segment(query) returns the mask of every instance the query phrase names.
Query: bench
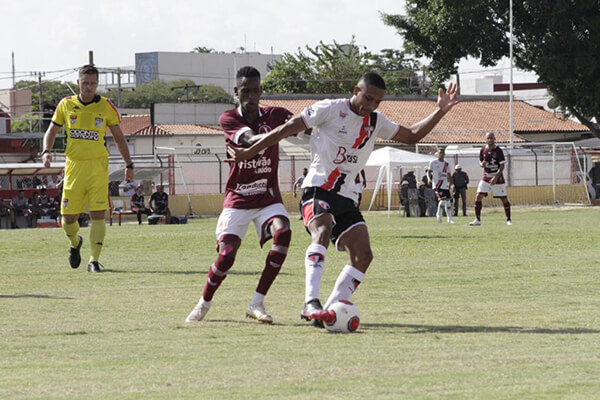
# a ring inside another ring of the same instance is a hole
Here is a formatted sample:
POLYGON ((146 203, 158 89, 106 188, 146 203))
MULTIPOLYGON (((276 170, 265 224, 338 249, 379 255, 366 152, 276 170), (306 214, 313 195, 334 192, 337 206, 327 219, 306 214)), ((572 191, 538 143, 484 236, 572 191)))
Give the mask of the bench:
POLYGON ((113 220, 113 215, 116 215, 117 219, 118 225, 121 226, 122 220, 122 215, 135 215, 137 214, 130 209, 130 200, 113 200, 112 203, 110 212, 109 221, 110 226, 112 226, 113 220))

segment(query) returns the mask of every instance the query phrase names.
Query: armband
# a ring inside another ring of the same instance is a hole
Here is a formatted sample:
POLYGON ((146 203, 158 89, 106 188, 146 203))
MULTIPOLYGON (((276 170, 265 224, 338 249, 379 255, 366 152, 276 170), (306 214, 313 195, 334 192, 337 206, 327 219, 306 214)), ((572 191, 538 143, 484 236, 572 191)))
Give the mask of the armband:
POLYGON ((45 154, 50 153, 50 151, 46 149, 44 149, 41 154, 43 156, 45 154))
POLYGON ((126 169, 134 169, 134 163, 132 162, 126 165, 126 169))

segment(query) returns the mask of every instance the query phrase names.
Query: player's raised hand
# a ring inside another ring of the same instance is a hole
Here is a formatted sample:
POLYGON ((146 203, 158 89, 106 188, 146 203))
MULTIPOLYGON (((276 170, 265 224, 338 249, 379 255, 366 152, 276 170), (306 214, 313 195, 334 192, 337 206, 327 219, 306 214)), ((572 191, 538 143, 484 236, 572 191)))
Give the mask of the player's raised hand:
POLYGON ((445 93, 440 87, 438 94, 438 106, 444 113, 448 111, 456 104, 461 101, 460 96, 460 90, 458 86, 453 82, 451 82, 445 93))

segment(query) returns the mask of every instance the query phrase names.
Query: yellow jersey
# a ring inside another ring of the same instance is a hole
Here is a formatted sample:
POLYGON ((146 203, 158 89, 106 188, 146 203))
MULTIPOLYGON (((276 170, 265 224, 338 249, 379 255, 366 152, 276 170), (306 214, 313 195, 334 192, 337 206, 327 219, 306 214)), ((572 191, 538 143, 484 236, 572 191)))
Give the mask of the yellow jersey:
POLYGON ((69 96, 62 99, 58 105, 52 120, 54 124, 65 127, 66 137, 66 144, 65 157, 74 160, 87 160, 105 157, 109 155, 106 144, 106 128, 120 124, 120 117, 116 108, 110 100, 97 94, 90 103, 83 104, 78 96, 69 96))

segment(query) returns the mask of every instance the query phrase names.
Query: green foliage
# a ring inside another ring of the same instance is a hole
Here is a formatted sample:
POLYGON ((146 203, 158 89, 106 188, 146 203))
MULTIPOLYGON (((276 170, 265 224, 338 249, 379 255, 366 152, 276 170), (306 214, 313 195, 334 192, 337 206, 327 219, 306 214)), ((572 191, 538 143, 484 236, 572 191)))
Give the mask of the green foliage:
MULTIPOLYGON (((64 97, 69 96, 73 94, 68 85, 77 92, 79 87, 74 83, 66 83, 54 81, 46 81, 42 80, 42 86, 43 98, 42 104, 48 103, 52 99, 57 99, 58 102, 64 97)), ((29 80, 16 82, 15 86, 17 89, 28 88, 32 90, 32 96, 31 105, 32 103, 31 111, 35 112, 39 112, 39 84, 37 81, 29 80)))
MULTIPOLYGON (((271 327, 246 319, 244 312, 258 282, 270 244, 261 249, 254 230, 250 228, 230 272, 216 294, 205 321, 186 325, 183 320, 201 295, 210 265, 216 256, 214 230, 216 218, 193 219, 186 225, 139 226, 134 222, 108 228, 101 259, 106 271, 96 275, 85 272, 85 262, 77 271, 68 267, 68 243, 62 229, 25 229, 0 231, 0 276, 0 341, 1 399, 53 398, 118 399, 493 399, 594 399, 600 392, 599 370, 600 300, 598 293, 598 209, 514 209, 512 228, 505 225, 503 210, 484 208, 482 227, 468 227, 469 218, 457 217, 457 225, 439 224, 432 218, 400 218, 379 213, 366 214, 374 256, 373 263, 352 298, 361 311, 361 325, 357 334, 337 335, 313 328, 298 318, 304 298, 304 255, 310 240, 297 216, 290 219, 294 233, 286 261, 264 301, 275 322, 271 327)), ((348 255, 329 247, 323 275, 322 296, 327 297, 348 255)), ((89 228, 82 228, 84 261, 89 254, 89 228)))
POLYGON ((372 71, 380 73, 386 81, 389 94, 397 94, 410 93, 413 86, 418 86, 415 72, 418 68, 418 62, 407 59, 403 52, 387 49, 380 55, 374 55, 367 51, 361 51, 353 39, 349 45, 341 45, 336 42, 329 44, 321 42, 313 48, 306 46, 306 52, 299 48, 297 54, 284 53, 281 60, 275 62, 262 83, 266 93, 284 93, 333 94, 346 94, 351 93, 360 76, 367 72, 372 71))
POLYGON ((215 53, 215 51, 213 48, 209 48, 204 46, 197 46, 190 52, 195 53, 215 53))
MULTIPOLYGON (((600 57, 600 8, 597 1, 547 0, 526 0, 513 2, 514 46, 515 65, 522 69, 536 71, 541 82, 546 84, 560 106, 590 128, 600 138, 600 126, 590 119, 600 120, 600 67, 597 61, 600 57)), ((461 58, 472 57, 480 59, 483 66, 492 66, 509 53, 509 2, 501 0, 428 0, 406 0, 406 16, 383 14, 382 19, 388 25, 396 27, 399 33, 405 37, 405 49, 417 56, 431 57, 431 68, 436 82, 441 82, 454 73, 461 58)))
MULTIPOLYGON (((152 103, 202 102, 209 103, 230 103, 234 100, 225 90, 218 86, 212 85, 204 85, 197 87, 191 79, 182 79, 177 81, 165 82, 157 80, 141 85, 134 91, 126 91, 122 92, 121 108, 149 108, 152 103)), ((114 91, 102 94, 108 97, 116 104, 117 102, 117 93, 114 91)))

